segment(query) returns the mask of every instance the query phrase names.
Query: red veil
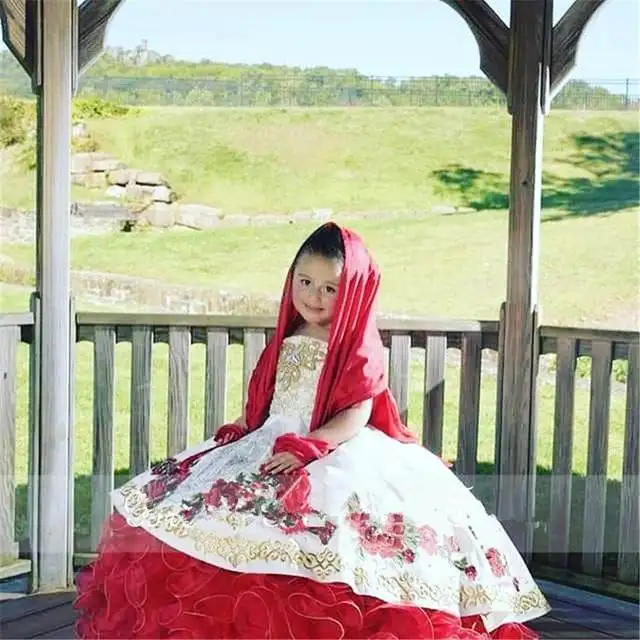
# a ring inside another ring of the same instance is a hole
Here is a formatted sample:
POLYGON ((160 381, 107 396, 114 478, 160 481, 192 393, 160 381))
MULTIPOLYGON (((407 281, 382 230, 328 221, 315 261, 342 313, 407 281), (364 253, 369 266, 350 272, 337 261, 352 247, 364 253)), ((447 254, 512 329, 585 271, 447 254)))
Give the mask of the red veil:
MULTIPOLYGON (((413 443, 416 439, 402 422, 395 402, 389 390, 385 374, 383 345, 376 325, 375 304, 380 282, 379 269, 371 258, 361 238, 352 231, 338 227, 343 237, 345 257, 328 344, 328 352, 320 378, 310 427, 311 431, 321 426, 340 412, 364 400, 373 399, 373 405, 370 423, 394 439, 413 443)), ((274 391, 278 358, 283 340, 292 334, 301 321, 292 301, 293 264, 285 282, 275 334, 263 352, 250 379, 245 417, 249 429, 256 429, 266 420, 274 391)))

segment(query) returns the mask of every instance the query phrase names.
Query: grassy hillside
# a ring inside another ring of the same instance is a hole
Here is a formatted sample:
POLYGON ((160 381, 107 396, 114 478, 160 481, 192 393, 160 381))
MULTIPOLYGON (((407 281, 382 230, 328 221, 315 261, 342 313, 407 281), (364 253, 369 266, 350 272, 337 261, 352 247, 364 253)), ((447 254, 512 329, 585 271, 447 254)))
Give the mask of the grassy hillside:
MULTIPOLYGON (((506 207, 510 152, 510 120, 504 109, 430 108, 404 109, 246 109, 150 108, 125 118, 89 120, 89 127, 101 150, 111 152, 131 166, 163 172, 184 201, 214 205, 228 213, 287 212, 314 207, 330 207, 337 211, 423 210, 444 203, 481 209, 506 207)), ((557 112, 548 117, 545 141, 545 194, 547 206, 572 212, 600 212, 638 204, 638 122, 636 113, 557 112)), ((0 168, 1 204, 30 207, 34 197, 34 174, 11 170, 7 161, 0 168)), ((105 198, 99 190, 90 197, 105 198)), ((88 194, 77 192, 78 197, 86 198, 88 194)))
MULTIPOLYGON (((348 221, 364 237, 381 266, 383 277, 381 306, 384 311, 465 318, 495 319, 505 295, 507 220, 504 210, 410 218, 348 221)), ((258 294, 279 294, 283 276, 296 249, 312 226, 298 225, 195 232, 145 232, 114 235, 110 237, 80 237, 72 241, 72 267, 86 269, 155 278, 163 281, 258 294)), ((540 284, 543 323, 572 325, 610 324, 619 328, 637 324, 638 273, 636 260, 638 208, 605 216, 567 217, 560 212, 547 214, 542 225, 541 277, 540 284)), ((33 247, 4 245, 2 252, 25 264, 33 264, 33 247)))

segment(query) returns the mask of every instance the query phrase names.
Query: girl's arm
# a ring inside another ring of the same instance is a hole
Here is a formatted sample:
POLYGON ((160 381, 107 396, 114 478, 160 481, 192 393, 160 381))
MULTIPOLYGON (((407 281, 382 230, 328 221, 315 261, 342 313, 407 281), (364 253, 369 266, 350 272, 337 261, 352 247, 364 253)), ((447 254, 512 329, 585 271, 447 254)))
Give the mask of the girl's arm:
POLYGON ((326 441, 333 448, 355 436, 359 430, 367 425, 371 414, 373 404, 372 400, 366 400, 341 412, 321 427, 315 430, 310 434, 310 438, 314 438, 326 441))

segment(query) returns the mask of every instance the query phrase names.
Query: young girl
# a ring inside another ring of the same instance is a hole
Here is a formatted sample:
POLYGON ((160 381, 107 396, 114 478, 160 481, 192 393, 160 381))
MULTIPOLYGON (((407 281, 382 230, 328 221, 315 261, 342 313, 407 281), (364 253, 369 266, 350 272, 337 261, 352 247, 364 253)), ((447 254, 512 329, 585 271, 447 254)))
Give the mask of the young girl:
POLYGON ((83 638, 515 638, 535 637, 522 623, 547 613, 548 605, 506 533, 439 458, 418 445, 402 423, 385 380, 384 351, 375 323, 375 304, 380 277, 359 236, 330 222, 316 230, 300 248, 287 277, 275 334, 261 356, 250 381, 247 404, 241 419, 220 429, 215 438, 153 467, 113 493, 116 512, 109 520, 96 561, 78 576, 78 634, 83 638))

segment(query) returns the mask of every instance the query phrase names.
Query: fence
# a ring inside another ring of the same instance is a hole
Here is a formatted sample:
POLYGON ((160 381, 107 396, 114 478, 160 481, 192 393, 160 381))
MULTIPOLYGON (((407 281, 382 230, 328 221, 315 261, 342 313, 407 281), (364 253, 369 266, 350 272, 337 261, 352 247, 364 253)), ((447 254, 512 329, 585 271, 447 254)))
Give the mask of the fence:
MULTIPOLYGON (((111 511, 110 490, 155 461, 211 436, 219 425, 239 413, 253 367, 275 325, 275 318, 157 314, 84 313, 76 316, 73 366, 75 489, 75 503, 67 496, 58 496, 61 513, 74 519, 74 550, 78 565, 93 556, 105 517, 111 511)), ((528 464, 534 475, 535 522, 522 523, 535 528, 532 560, 536 574, 636 599, 639 572, 638 539, 638 467, 640 347, 637 332, 542 326, 535 345, 540 357, 555 357, 555 394, 541 387, 535 401, 538 431, 528 464), (576 380, 580 360, 591 362, 587 389, 576 380), (612 384, 615 363, 625 371, 624 381, 612 384)), ((426 447, 438 454, 453 453, 456 472, 490 511, 494 511, 500 459, 504 454, 501 445, 504 345, 503 310, 500 321, 477 321, 381 318, 379 325, 388 354, 389 383, 402 417, 426 447), (458 356, 459 366, 452 366, 451 354, 458 356)), ((40 347, 33 314, 0 315, 0 366, 5 382, 0 387, 0 518, 0 570, 7 575, 27 572, 38 545, 34 506, 38 502, 38 483, 28 482, 27 459, 34 465, 40 450, 36 432, 29 433, 29 417, 37 410, 31 402, 38 383, 37 357, 40 347)))
MULTIPOLYGON (((489 81, 481 77, 463 78, 446 76, 417 78, 399 77, 379 77, 336 73, 316 74, 304 72, 297 75, 279 76, 263 73, 249 72, 235 77, 197 77, 189 78, 136 76, 86 76, 80 80, 80 95, 94 95, 116 102, 134 105, 234 107, 323 107, 340 106, 419 107, 449 106, 480 107, 503 106, 506 98, 489 81)), ((627 110, 640 108, 640 80, 635 79, 593 81, 571 80, 554 99, 553 106, 557 109, 592 110, 627 110)), ((27 79, 0 69, 0 92, 26 97, 32 96, 27 79)))

